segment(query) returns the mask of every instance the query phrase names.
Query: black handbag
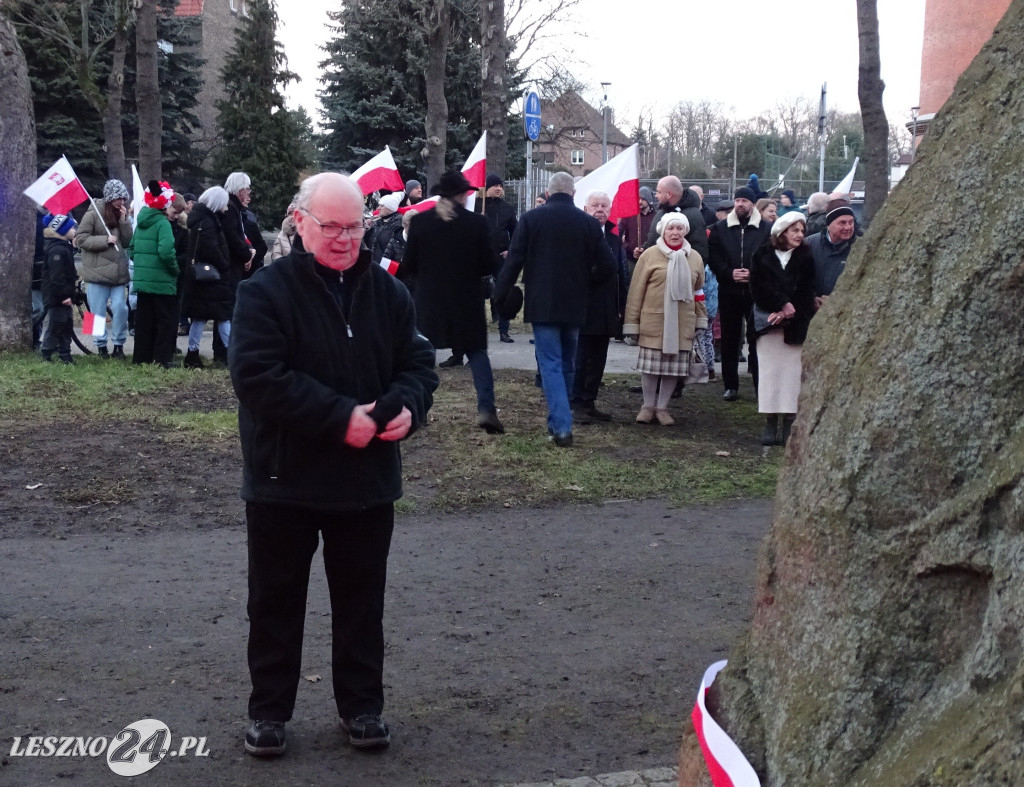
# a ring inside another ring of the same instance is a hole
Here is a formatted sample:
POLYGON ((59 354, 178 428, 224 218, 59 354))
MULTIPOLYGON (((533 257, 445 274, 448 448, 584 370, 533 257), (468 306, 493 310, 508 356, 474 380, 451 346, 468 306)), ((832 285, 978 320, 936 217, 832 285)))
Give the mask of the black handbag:
POLYGON ((199 282, 210 282, 219 281, 221 277, 220 273, 216 267, 209 263, 201 263, 196 261, 196 255, 198 247, 198 238, 200 230, 196 230, 195 240, 190 258, 190 265, 194 281, 199 282))
POLYGON ((196 282, 208 282, 219 281, 221 278, 220 272, 212 265, 208 263, 193 263, 193 277, 196 282))

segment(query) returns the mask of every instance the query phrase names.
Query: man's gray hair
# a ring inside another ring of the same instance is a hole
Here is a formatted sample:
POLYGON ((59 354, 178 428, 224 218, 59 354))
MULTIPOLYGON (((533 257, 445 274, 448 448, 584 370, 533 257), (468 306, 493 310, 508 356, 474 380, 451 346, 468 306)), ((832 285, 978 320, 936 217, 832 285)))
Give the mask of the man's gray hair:
POLYGON ((240 190, 251 187, 251 178, 244 172, 231 172, 225 180, 224 188, 230 195, 236 195, 240 190))
POLYGON ((588 193, 585 204, 589 205, 591 201, 596 198, 605 199, 611 202, 611 198, 606 192, 599 190, 594 190, 588 193))
POLYGON ((563 172, 556 172, 549 178, 548 191, 550 194, 561 193, 572 195, 575 189, 575 185, 573 177, 569 173, 563 172))
POLYGON ((198 198, 198 202, 206 206, 214 213, 219 213, 227 207, 229 200, 229 193, 225 188, 218 186, 214 186, 204 191, 198 198))
POLYGON ((807 206, 807 213, 819 213, 825 210, 829 201, 829 196, 826 192, 813 192, 808 199, 807 206))

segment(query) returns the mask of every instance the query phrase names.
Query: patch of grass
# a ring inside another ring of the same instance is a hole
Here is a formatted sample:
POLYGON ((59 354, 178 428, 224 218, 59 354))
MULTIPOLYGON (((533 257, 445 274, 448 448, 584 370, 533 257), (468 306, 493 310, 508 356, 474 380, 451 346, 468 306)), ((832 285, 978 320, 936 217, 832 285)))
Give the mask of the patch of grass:
POLYGON ((175 431, 175 435, 198 442, 207 439, 225 440, 238 438, 237 411, 233 409, 205 412, 189 411, 173 412, 158 416, 156 422, 175 431))

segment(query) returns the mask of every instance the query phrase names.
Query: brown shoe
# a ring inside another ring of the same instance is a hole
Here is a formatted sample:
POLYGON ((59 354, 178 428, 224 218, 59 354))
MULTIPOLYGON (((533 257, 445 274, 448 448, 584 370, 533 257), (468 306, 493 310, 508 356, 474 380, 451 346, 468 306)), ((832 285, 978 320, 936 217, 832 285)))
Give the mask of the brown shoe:
POLYGON ((636 422, 643 424, 651 424, 655 416, 655 411, 653 407, 643 406, 636 417, 636 422))
POLYGON ((667 409, 656 409, 654 412, 654 416, 659 425, 666 426, 673 425, 675 422, 674 418, 669 414, 667 409))

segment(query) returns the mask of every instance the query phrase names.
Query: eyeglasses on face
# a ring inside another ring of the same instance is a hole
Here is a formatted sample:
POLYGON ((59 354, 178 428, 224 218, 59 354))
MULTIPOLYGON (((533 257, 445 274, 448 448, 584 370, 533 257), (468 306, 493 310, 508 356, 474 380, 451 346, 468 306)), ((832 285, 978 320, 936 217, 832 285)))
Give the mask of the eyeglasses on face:
POLYGON ((323 236, 327 239, 332 240, 342 236, 350 238, 361 238, 365 233, 365 228, 361 225, 344 226, 335 224, 324 224, 321 222, 307 210, 303 209, 302 212, 318 225, 323 236))

